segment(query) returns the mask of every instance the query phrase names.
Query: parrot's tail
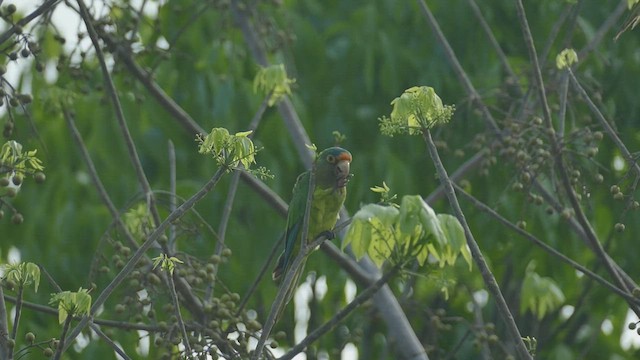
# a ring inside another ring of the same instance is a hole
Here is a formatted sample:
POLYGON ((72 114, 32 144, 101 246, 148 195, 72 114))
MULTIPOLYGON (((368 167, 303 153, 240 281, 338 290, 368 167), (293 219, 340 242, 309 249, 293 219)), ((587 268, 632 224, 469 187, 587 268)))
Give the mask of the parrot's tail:
POLYGON ((285 268, 284 253, 279 256, 279 257, 275 267, 272 273, 272 278, 274 282, 278 285, 279 285, 283 278, 283 276, 285 272, 285 268))
MULTIPOLYGON (((294 296, 295 292, 298 288, 301 277, 304 272, 306 262, 306 258, 294 274, 293 280, 289 287, 285 289, 286 293, 285 297, 284 302, 280 308, 278 309, 277 314, 275 318, 277 323, 282 315, 288 304, 294 296)), ((279 286, 283 286, 280 283, 284 280, 284 276, 280 276, 278 279, 279 282, 279 286)))

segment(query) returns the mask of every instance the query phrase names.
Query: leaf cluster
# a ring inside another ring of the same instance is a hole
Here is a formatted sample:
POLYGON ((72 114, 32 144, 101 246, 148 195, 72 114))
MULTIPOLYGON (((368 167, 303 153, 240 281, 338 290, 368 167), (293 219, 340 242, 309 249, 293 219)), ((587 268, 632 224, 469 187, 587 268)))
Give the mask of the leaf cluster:
POLYGON ((391 264, 404 264, 416 260, 420 266, 424 266, 429 256, 441 267, 453 265, 460 254, 471 268, 471 255, 467 246, 463 229, 456 218, 447 214, 438 214, 418 195, 408 195, 402 197, 399 207, 388 205, 368 204, 362 207, 353 217, 352 223, 343 242, 343 249, 350 244, 357 259, 367 254, 379 268, 388 260, 391 264))
POLYGON ((17 285, 21 288, 23 288, 32 284, 34 285, 34 291, 37 292, 39 286, 40 280, 40 268, 36 264, 29 262, 22 262, 14 264, 6 264, 4 267, 5 277, 6 281, 12 282, 17 285))
POLYGON ((57 305, 58 309, 58 319, 60 324, 64 323, 67 318, 70 317, 88 315, 91 308, 91 297, 87 289, 80 288, 77 292, 63 291, 52 295, 49 303, 52 305, 57 305))
POLYGON ((380 120, 380 130, 383 135, 392 136, 396 134, 402 134, 407 133, 411 135, 421 134, 426 129, 430 129, 437 125, 448 123, 453 115, 454 107, 450 105, 444 105, 441 99, 432 87, 424 86, 414 86, 404 91, 402 95, 394 99, 391 103, 393 108, 390 117, 383 116, 380 120))
POLYGON ((249 136, 253 131, 238 132, 232 135, 226 128, 213 128, 209 134, 203 136, 199 134, 196 139, 199 144, 199 153, 212 155, 220 167, 221 166, 230 169, 234 168, 241 164, 248 170, 255 161, 255 156, 256 150, 254 145, 249 136))

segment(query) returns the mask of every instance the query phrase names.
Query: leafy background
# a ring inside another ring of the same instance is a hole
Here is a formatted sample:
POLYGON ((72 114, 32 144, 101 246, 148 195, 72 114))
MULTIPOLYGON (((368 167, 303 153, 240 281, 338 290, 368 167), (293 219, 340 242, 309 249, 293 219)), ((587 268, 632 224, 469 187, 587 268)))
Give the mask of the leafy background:
MULTIPOLYGON (((291 99, 312 141, 321 149, 334 144, 333 130, 347 136, 342 145, 355 154, 346 209, 353 214, 361 204, 378 201, 369 188, 385 181, 396 193, 429 195, 439 184, 423 142, 417 137, 381 137, 377 118, 390 113, 390 101, 412 85, 432 85, 446 104, 456 104, 457 111, 450 124, 435 131, 444 163, 451 173, 483 145, 478 136, 490 137, 422 14, 419 3, 382 0, 363 2, 288 0, 251 3, 253 21, 274 63, 284 63, 290 76, 296 79, 291 99)), ((58 73, 54 83, 35 71, 33 59, 18 59, 26 65, 16 86, 35 97, 26 115, 18 115, 13 138, 29 149, 37 148, 46 167, 47 181, 40 187, 28 182, 12 204, 26 216, 23 225, 12 225, 6 215, 0 224, 0 247, 5 260, 10 247, 18 248, 22 259, 44 265, 63 289, 76 289, 95 280, 100 288, 106 280, 88 278, 94 256, 101 254, 100 239, 113 221, 98 197, 56 102, 61 90, 74 93, 73 108, 78 125, 104 184, 118 207, 123 210, 142 198, 102 84, 98 66, 85 39, 59 70, 55 69, 63 47, 53 38, 53 27, 38 27, 33 30, 44 51, 39 56, 49 74, 58 73), (79 64, 79 51, 88 52, 87 59, 79 64)), ((577 275, 575 270, 527 243, 463 201, 465 214, 524 334, 538 338, 538 358, 632 358, 638 351, 620 345, 621 336, 639 336, 627 328, 627 306, 619 297, 577 275), (520 290, 526 267, 532 259, 540 276, 551 277, 559 284, 574 312, 568 321, 557 309, 539 320, 529 312, 519 313, 520 290), (610 331, 602 331, 604 321, 612 325, 610 331)), ((188 0, 160 2, 157 15, 148 15, 140 26, 140 45, 152 49, 160 37, 172 44, 168 50, 141 52, 135 56, 140 65, 154 69, 154 80, 205 129, 224 126, 232 132, 245 130, 263 98, 251 86, 258 67, 225 2, 188 0)), ((216 170, 214 162, 197 154, 194 134, 185 130, 135 81, 116 57, 113 74, 133 138, 153 189, 169 189, 168 140, 176 146, 178 195, 189 198, 216 170)), ((640 77, 640 48, 636 30, 625 33, 615 42, 612 37, 621 28, 625 12, 574 71, 630 150, 640 147, 636 79, 640 77)), ((434 358, 445 358, 471 327, 470 296, 484 288, 478 273, 461 266, 420 274, 410 297, 399 299, 420 339, 434 358), (438 328, 434 322, 434 313, 442 314, 451 328, 438 328), (449 283, 449 299, 439 290, 443 283, 449 283)), ((613 166, 620 154, 605 136, 594 160, 579 160, 584 208, 612 258, 634 278, 640 271, 635 255, 638 213, 623 213, 624 204, 612 199, 609 186, 632 184, 633 176, 613 166), (625 233, 612 233, 616 222, 626 223, 625 233), (605 176, 602 185, 593 180, 597 171, 605 176)), ((514 221, 526 220, 528 229, 553 247, 600 273, 603 268, 554 211, 552 215, 528 203, 526 194, 510 190, 519 173, 508 159, 497 157, 497 163, 466 174, 467 190, 514 221)), ((429 5, 472 83, 501 123, 510 121, 505 109, 518 100, 505 88, 506 75, 467 2, 432 1, 429 5)), ((234 292, 245 293, 283 229, 285 220, 246 185, 240 183, 225 241, 234 254, 220 272, 221 281, 234 292)), ((554 56, 565 47, 584 48, 619 5, 618 2, 527 1, 525 5, 537 50, 542 51, 559 19, 568 14, 542 63, 546 80, 555 85, 560 75, 554 67, 554 56)), ((269 108, 255 134, 254 142, 263 148, 256 160, 276 176, 265 183, 288 202, 295 177, 305 169, 277 109, 269 108)), ((335 332, 323 338, 316 348, 341 350, 347 341, 358 344, 360 359, 395 358, 392 338, 372 307, 366 304, 335 332)), ((529 85, 531 69, 512 1, 477 2, 522 85, 529 85)), ((348 277, 329 259, 317 252, 306 267, 327 279, 327 295, 310 305, 313 311, 308 327, 315 327, 345 304, 344 287, 348 277)), ((217 229, 231 176, 195 208, 213 227, 217 229)), ((575 93, 569 94, 567 130, 600 128, 575 93)), ((42 338, 57 336, 56 321, 35 312, 25 312, 20 326, 42 338)), ((180 248, 192 254, 212 254, 216 240, 205 232, 180 240, 180 248)), ((277 289, 264 280, 248 306, 265 315, 277 289)), ((116 1, 103 8, 101 14, 122 25, 133 16, 127 1, 116 1)), ((68 353, 71 358, 112 358, 106 346, 95 341, 80 354, 68 353)), ((481 309, 485 321, 494 323, 501 339, 504 331, 491 300, 481 309)), ((457 358, 475 358, 480 354, 471 337, 457 349, 457 358)), ((44 304, 53 290, 44 286, 28 300, 44 304)), ((124 346, 133 347, 138 338, 127 333, 116 335, 124 346)), ((279 327, 292 336, 294 324, 291 312, 279 327)), ((553 112, 557 112, 558 88, 547 89, 553 112)), ((437 212, 451 212, 446 200, 432 204, 437 212)), ((395 280, 391 287, 401 295, 403 281, 395 280)), ((67 35, 67 43, 76 44, 75 36, 67 35)))

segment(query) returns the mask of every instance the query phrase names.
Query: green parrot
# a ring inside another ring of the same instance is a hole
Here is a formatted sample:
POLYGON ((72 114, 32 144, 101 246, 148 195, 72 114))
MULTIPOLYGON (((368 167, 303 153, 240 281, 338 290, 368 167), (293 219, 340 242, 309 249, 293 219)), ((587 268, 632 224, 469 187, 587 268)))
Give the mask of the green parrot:
MULTIPOLYGON (((337 222, 338 215, 346 196, 346 186, 350 176, 350 164, 353 156, 347 150, 337 147, 331 147, 320 152, 315 161, 315 186, 313 190, 309 217, 307 242, 312 242, 320 235, 328 235, 328 239, 332 237, 331 231, 337 222)), ((278 260, 272 275, 273 280, 279 285, 282 281, 300 250, 303 225, 309 186, 310 170, 299 175, 294 186, 292 199, 289 205, 284 249, 278 260)), ((295 275, 292 285, 288 291, 285 304, 290 301, 304 268, 304 261, 295 275)))

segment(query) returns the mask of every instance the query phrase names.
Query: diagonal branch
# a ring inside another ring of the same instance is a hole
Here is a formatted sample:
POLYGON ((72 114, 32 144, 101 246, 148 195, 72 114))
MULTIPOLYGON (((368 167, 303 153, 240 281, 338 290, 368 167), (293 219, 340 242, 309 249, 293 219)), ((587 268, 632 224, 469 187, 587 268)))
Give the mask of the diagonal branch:
POLYGON ((307 256, 319 245, 326 240, 326 236, 321 236, 313 241, 313 244, 307 244, 310 215, 315 184, 315 166, 309 171, 308 188, 306 196, 302 230, 300 238, 300 250, 287 272, 284 280, 279 287, 277 295, 272 305, 271 310, 264 325, 263 329, 252 358, 253 360, 257 360, 263 349, 267 338, 268 338, 273 327, 277 321, 286 305, 288 296, 295 286, 298 280, 307 256))
MULTIPOLYGON (((526 16, 522 0, 516 0, 516 8, 524 39, 533 69, 533 76, 539 95, 543 112, 544 122, 549 132, 549 136, 554 157, 555 166, 558 171, 564 191, 575 213, 577 219, 587 236, 587 239, 593 250, 617 284, 620 288, 628 292, 629 290, 621 275, 600 243, 595 232, 581 207, 571 183, 562 153, 562 148, 559 142, 553 127, 551 114, 547 100, 545 87, 537 57, 535 47, 526 16)), ((633 303, 628 302, 632 310, 640 317, 640 307, 633 303)))
POLYGON ((332 318, 305 337, 302 341, 297 344, 289 351, 277 360, 290 360, 308 346, 333 329, 359 306, 360 306, 368 300, 378 291, 400 270, 400 266, 396 265, 362 292, 347 305, 332 317, 332 318))
POLYGON ((61 0, 48 0, 43 3, 31 13, 18 21, 2 34, 0 36, 0 44, 5 42, 12 36, 18 32, 24 26, 44 13, 52 10, 61 0))
POLYGON ((154 220, 156 227, 160 222, 160 217, 155 202, 155 198, 139 158, 136 147, 127 125, 123 109, 112 78, 106 64, 95 28, 93 26, 93 20, 83 0, 77 0, 80 10, 80 15, 84 22, 93 45, 101 70, 106 90, 110 97, 115 111, 117 121, 128 151, 130 159, 134 168, 136 175, 148 202, 148 206, 154 220))
POLYGON ((520 235, 549 254, 555 257, 591 278, 605 287, 628 301, 640 304, 640 299, 635 298, 629 293, 622 290, 592 271, 550 246, 530 233, 520 228, 470 194, 465 191, 455 183, 454 186, 458 193, 468 200, 475 206, 482 211, 490 215, 499 222, 520 235))
POLYGON ((440 181, 445 187, 447 197, 456 217, 457 217, 463 227, 466 239, 474 260, 479 268, 486 286, 495 299, 499 313, 515 346, 519 358, 524 359, 532 359, 523 341, 515 321, 498 285, 496 280, 488 266, 476 241, 466 221, 466 219, 458 202, 452 182, 447 173, 441 161, 434 143, 431 134, 428 130, 423 130, 423 137, 427 145, 429 153, 435 165, 440 181))
POLYGON ((633 169, 637 176, 640 176, 640 167, 635 158, 628 149, 624 143, 617 134, 616 132, 589 96, 585 90, 580 84, 578 80, 570 69, 568 69, 568 75, 571 82, 578 93, 583 99, 592 113, 599 122, 621 153, 632 169, 633 169))
MULTIPOLYGON (((374 301, 381 313, 389 329, 390 334, 397 340, 399 350, 408 360, 424 360, 428 358, 423 347, 412 328, 397 300, 388 286, 384 286, 374 297, 374 301)), ((312 160, 311 152, 307 149, 306 144, 310 143, 309 138, 297 115, 295 110, 289 99, 285 98, 279 105, 279 110, 295 144, 301 159, 308 167, 312 160)), ((237 8, 237 0, 231 2, 234 15, 241 28, 244 37, 256 61, 260 64, 266 64, 266 55, 262 49, 256 31, 250 26, 247 17, 237 8)), ((375 277, 379 277, 379 270, 366 256, 357 263, 367 272, 371 273, 375 277)))
POLYGON ((500 130, 493 117, 486 106, 481 100, 481 97, 471 82, 446 38, 443 33, 436 19, 431 12, 425 0, 418 0, 422 12, 433 32, 436 37, 436 39, 443 49, 448 62, 451 65, 461 84, 474 105, 478 107, 482 114, 484 120, 487 124, 488 128, 498 135, 500 134, 500 130))
POLYGON ((136 251, 125 265, 112 281, 105 288, 97 298, 93 302, 89 316, 84 316, 70 333, 66 342, 67 346, 84 328, 93 317, 98 309, 104 304, 107 299, 122 282, 125 278, 135 267, 138 262, 170 225, 174 221, 181 217, 192 208, 211 191, 226 172, 225 168, 221 167, 203 187, 173 212, 152 232, 141 246, 136 251))

